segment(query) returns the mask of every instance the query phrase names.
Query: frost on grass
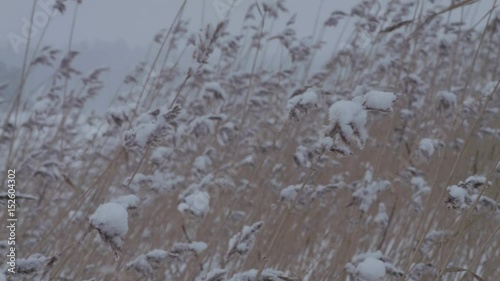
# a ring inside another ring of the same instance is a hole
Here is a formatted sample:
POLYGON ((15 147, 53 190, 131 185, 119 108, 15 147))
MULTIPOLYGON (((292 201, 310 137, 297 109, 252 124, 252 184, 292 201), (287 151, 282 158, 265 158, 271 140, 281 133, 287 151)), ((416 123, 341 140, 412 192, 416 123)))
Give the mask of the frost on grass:
POLYGON ((372 90, 365 94, 364 98, 363 105, 367 110, 374 110, 386 112, 391 112, 393 103, 395 102, 397 98, 396 94, 389 92, 380 91, 372 90))
POLYGON ((251 249, 255 240, 255 236, 262 226, 264 222, 260 221, 261 222, 257 222, 250 226, 244 226, 242 231, 237 233, 230 239, 228 247, 228 251, 226 255, 226 260, 230 260, 234 254, 238 254, 242 256, 247 254, 251 249))
POLYGON ((115 254, 115 257, 118 258, 121 252, 123 241, 128 231, 128 213, 126 207, 122 204, 114 202, 109 202, 99 206, 93 215, 89 218, 91 226, 97 230, 104 242, 110 245, 115 254))

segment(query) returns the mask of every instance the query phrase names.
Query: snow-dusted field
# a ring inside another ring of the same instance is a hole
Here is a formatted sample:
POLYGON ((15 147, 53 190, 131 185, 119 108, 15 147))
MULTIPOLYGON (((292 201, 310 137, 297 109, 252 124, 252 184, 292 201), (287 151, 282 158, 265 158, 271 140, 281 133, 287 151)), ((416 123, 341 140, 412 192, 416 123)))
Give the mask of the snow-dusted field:
MULTIPOLYGON (((352 10, 334 11, 326 18, 318 18, 312 35, 304 38, 297 36, 295 18, 283 0, 251 2, 243 18, 230 18, 197 30, 189 27, 182 5, 169 27, 160 31, 151 43, 150 51, 114 92, 104 91, 106 67, 78 70, 73 63, 82 54, 70 47, 73 34, 69 34, 67 50, 29 41, 36 48, 26 54, 20 86, 1 82, 0 91, 13 86, 17 93, 0 113, 1 221, 0 251, 5 259, 1 266, 0 280, 103 280, 290 281, 353 281, 500 280, 500 38, 500 10, 496 5, 485 11, 476 9, 477 1, 416 1, 360 1, 352 10), (24 87, 33 71, 42 69, 52 75, 33 93, 24 87), (92 111, 88 104, 111 101, 104 113, 92 111), (326 38, 330 29, 348 30, 337 38, 326 38)), ((77 27, 78 7, 87 1, 56 1, 58 13, 71 13, 77 27)))

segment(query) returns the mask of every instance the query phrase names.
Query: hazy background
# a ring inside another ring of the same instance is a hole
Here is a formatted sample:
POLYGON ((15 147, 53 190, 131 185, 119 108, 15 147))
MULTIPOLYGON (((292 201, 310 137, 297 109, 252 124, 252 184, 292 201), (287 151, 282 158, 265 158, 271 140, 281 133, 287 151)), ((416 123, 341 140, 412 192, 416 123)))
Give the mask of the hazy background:
MULTIPOLYGON (((114 92, 122 80, 134 67, 137 63, 144 60, 154 37, 161 29, 168 29, 184 0, 108 0, 104 1, 84 0, 78 10, 72 49, 82 52, 73 62, 84 74, 100 66, 109 66, 112 70, 105 75, 107 96, 114 92)), ((17 53, 9 41, 8 35, 13 33, 21 36, 23 28, 30 17, 33 1, 0 0, 0 83, 7 80, 11 84, 8 89, 9 95, 13 94, 17 81, 16 76, 22 64, 25 45, 21 45, 17 53)), ((296 25, 299 37, 310 36, 317 22, 320 26, 333 10, 349 11, 359 1, 287 0, 287 6, 290 16, 297 12, 296 25)), ((64 14, 52 17, 41 46, 50 45, 63 50, 67 49, 74 9, 74 1, 70 1, 64 14)), ((213 0, 189 0, 182 19, 190 19, 190 31, 195 31, 209 23, 214 24, 220 21, 213 0)), ((256 0, 239 0, 229 15, 229 31, 240 31, 241 23, 249 5, 256 0)), ((27 84, 30 91, 44 81, 44 73, 36 72, 27 84)), ((330 30, 325 37, 332 41, 338 38, 338 31, 330 30)), ((39 28, 32 39, 32 47, 40 38, 43 28, 39 28)), ((275 32, 279 30, 289 16, 281 18, 281 23, 275 24, 275 32)), ((53 3, 53 0, 38 0, 40 4, 53 3)), ((38 4, 35 12, 45 11, 38 4)), ((218 0, 227 4, 232 0, 218 0)), ((186 54, 189 60, 191 54, 186 54)))
MULTIPOLYGON (((74 65, 85 74, 100 66, 109 66, 110 70, 104 77, 106 84, 104 95, 109 96, 115 93, 118 86, 123 79, 140 61, 144 61, 151 46, 156 47, 152 42, 154 35, 170 26, 183 0, 108 0, 104 1, 84 0, 78 9, 72 48, 82 53, 74 60, 74 65)), ((17 53, 8 40, 9 34, 21 35, 23 28, 30 17, 33 1, 0 0, 0 83, 7 81, 11 84, 7 90, 7 95, 12 96, 17 86, 19 74, 23 59, 25 45, 21 45, 17 53)), ((273 26, 273 31, 278 32, 291 15, 297 14, 295 28, 299 37, 311 36, 316 24, 321 25, 332 11, 339 10, 350 12, 351 8, 361 1, 333 0, 287 0, 286 5, 289 10, 289 16, 282 17, 273 26)), ((229 31, 236 32, 240 30, 242 20, 249 5, 257 0, 188 0, 183 19, 190 19, 189 31, 195 31, 209 23, 216 24, 220 19, 214 5, 217 1, 227 3, 233 1, 238 4, 229 13, 229 31)), ((67 49, 72 20, 76 1, 72 0, 67 4, 68 10, 62 15, 58 14, 50 19, 50 25, 41 46, 49 45, 63 50, 67 49)), ((480 4, 467 9, 467 18, 471 24, 482 16, 491 6, 492 0, 482 0, 480 4)), ((39 70, 30 77, 27 86, 28 91, 33 92, 49 74, 39 70)), ((328 29, 324 39, 329 44, 334 44, 347 38, 340 38, 340 31, 344 25, 343 21, 336 29, 328 29)), ((316 56, 315 62, 324 62, 330 54, 327 47, 316 56)), ((32 46, 37 43, 42 32, 40 27, 33 38, 32 46)), ((38 0, 38 4, 52 5, 53 0, 38 0)), ((191 56, 189 52, 182 62, 189 65, 191 56)), ((44 9, 38 5, 34 11, 40 12, 44 9)), ((448 5, 450 1, 443 1, 441 5, 448 5)), ((389 0, 381 0, 381 4, 389 0)), ((347 25, 349 30, 352 26, 347 25)))

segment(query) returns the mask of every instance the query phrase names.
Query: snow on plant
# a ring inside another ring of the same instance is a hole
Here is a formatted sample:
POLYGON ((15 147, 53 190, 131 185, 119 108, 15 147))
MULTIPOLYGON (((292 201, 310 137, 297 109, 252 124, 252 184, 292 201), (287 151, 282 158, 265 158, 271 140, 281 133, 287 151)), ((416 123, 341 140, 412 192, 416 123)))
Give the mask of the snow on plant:
POLYGON ((317 92, 311 89, 306 89, 303 92, 302 89, 299 89, 289 98, 286 105, 286 109, 288 112, 290 117, 296 120, 300 120, 299 119, 300 114, 306 114, 309 109, 318 106, 319 97, 317 92))
POLYGON ((196 190, 191 193, 183 198, 181 203, 178 206, 178 210, 182 213, 188 212, 193 215, 197 217, 202 217, 207 214, 209 210, 210 195, 205 191, 196 190))
POLYGON ((155 170, 153 174, 146 175, 141 173, 136 173, 132 180, 132 176, 125 178, 122 183, 122 187, 127 188, 132 192, 136 194, 140 191, 141 187, 145 187, 156 192, 171 192, 179 187, 185 180, 185 178, 170 172, 165 172, 161 170, 155 170))
POLYGON ((243 256, 247 254, 251 249, 255 240, 255 236, 262 226, 264 222, 260 221, 255 223, 250 226, 244 226, 241 232, 239 232, 232 237, 229 242, 228 249, 226 256, 226 262, 232 259, 233 255, 236 254, 243 256))
POLYGON ((310 167, 312 163, 311 162, 314 155, 313 154, 308 148, 302 145, 299 145, 296 150, 295 154, 294 155, 294 160, 296 164, 300 167, 305 167, 309 168, 310 167))
POLYGON ((423 198, 422 197, 430 192, 431 190, 424 178, 421 176, 415 176, 411 178, 410 182, 412 190, 412 199, 411 197, 412 207, 413 207, 415 211, 419 212, 423 211, 423 201, 422 203, 423 198))
POLYGON ((424 255, 428 257, 431 257, 434 252, 435 249, 432 247, 438 247, 448 242, 455 234, 454 232, 446 230, 432 230, 427 233, 422 242, 420 246, 419 251, 424 255))
POLYGON ((283 272, 272 269, 267 268, 263 270, 261 274, 259 279, 257 280, 256 279, 258 271, 256 269, 252 269, 244 272, 238 273, 231 277, 228 281, 271 281, 294 281, 299 280, 288 276, 283 272))
MULTIPOLYGON (((24 184, 16 195, 22 207, 18 236, 23 238, 21 254, 45 250, 47 256, 63 251, 50 278, 65 280, 106 279, 126 280, 132 272, 140 280, 254 281, 259 269, 279 267, 280 272, 265 269, 259 281, 296 280, 290 276, 306 274, 303 281, 341 279, 345 258, 376 245, 406 267, 405 278, 397 277, 385 256, 371 255, 351 261, 349 280, 395 279, 434 280, 447 265, 456 264, 480 274, 487 280, 496 278, 500 269, 492 265, 499 242, 490 238, 496 226, 492 217, 500 213, 494 190, 488 190, 485 177, 474 177, 444 189, 447 205, 460 211, 483 213, 458 235, 454 224, 441 208, 444 200, 439 189, 453 161, 457 158, 456 174, 470 169, 480 174, 483 167, 498 166, 495 143, 499 136, 497 121, 500 110, 497 82, 490 82, 500 65, 493 60, 499 42, 497 13, 491 9, 491 21, 472 27, 466 15, 461 23, 445 20, 448 13, 457 11, 441 1, 431 1, 414 17, 419 1, 361 1, 350 11, 325 13, 326 0, 319 9, 318 27, 313 37, 300 37, 295 15, 285 15, 287 2, 281 1, 248 3, 248 11, 241 19, 241 33, 229 21, 203 28, 202 34, 189 28, 189 9, 181 8, 171 28, 156 34, 150 52, 124 80, 106 113, 93 112, 94 104, 103 102, 96 94, 107 82, 99 79, 105 68, 80 71, 72 63, 84 58, 73 45, 67 54, 48 46, 29 54, 19 85, 15 80, 1 97, 6 102, 0 131, 0 167, 17 170, 24 184), (100 235, 97 242, 113 249, 125 262, 115 262, 92 250, 82 258, 77 253, 89 243, 82 238, 95 229, 100 235), (347 49, 327 36, 330 27, 348 28, 354 26, 347 49), (42 86, 30 95, 38 70, 48 77, 42 86), (404 168, 401 179, 386 181, 381 175, 396 175, 404 168), (210 241, 210 251, 199 252, 207 246, 189 242, 198 240, 210 241), (329 158, 326 149, 352 157, 329 158), (362 46, 368 33, 372 33, 370 51, 362 46), (91 228, 86 231, 81 222, 87 214, 91 228), (377 124, 375 120, 389 117, 391 110, 396 118, 377 124), (328 60, 324 62, 317 56, 327 51, 328 60), (272 23, 288 20, 284 29, 272 23), (139 202, 145 207, 136 213, 139 202), (441 140, 451 140, 446 148, 441 140), (345 208, 352 198, 353 208, 345 208), (436 231, 422 232, 443 225, 436 231), (439 130, 453 135, 438 135, 439 130), (355 232, 356 242, 348 235, 355 232), (324 196, 334 190, 336 196, 324 196), (353 216, 360 210, 361 218, 353 216)), ((41 268, 33 275, 19 275, 19 279, 37 280, 46 270, 41 268)), ((454 281, 466 277, 465 273, 447 277, 454 281)), ((1 192, 0 204, 9 199, 8 193, 1 192)), ((0 243, 1 252, 7 248, 7 241, 0 243)), ((498 174, 488 179, 497 184, 498 174)), ((56 1, 70 5, 76 1, 56 1)))
POLYGON ((198 254, 205 250, 207 246, 205 242, 193 242, 189 243, 175 243, 170 251, 167 251, 159 249, 152 250, 145 254, 141 255, 137 257, 133 260, 127 263, 126 267, 133 269, 143 276, 147 280, 155 280, 154 276, 154 272, 160 267, 161 263, 168 259, 173 260, 180 260, 182 256, 183 256, 189 253, 198 254))
POLYGON ((190 253, 195 254, 199 254, 206 249, 208 245, 204 242, 196 241, 188 243, 174 243, 174 244, 169 252, 171 257, 180 258, 184 255, 190 253))
POLYGON ((324 128, 325 135, 332 138, 334 140, 334 144, 329 149, 344 155, 352 155, 349 145, 356 145, 360 148, 362 148, 368 136, 365 126, 367 121, 367 113, 361 104, 351 101, 338 101, 331 106, 329 110, 329 119, 330 123, 324 128))
POLYGON ((457 98, 456 94, 453 93, 448 91, 440 91, 437 93, 437 97, 439 101, 439 105, 438 110, 446 112, 448 112, 454 109, 457 105, 457 98))
POLYGON ((350 262, 346 264, 345 269, 352 277, 356 281, 382 281, 387 279, 383 277, 387 277, 389 275, 400 277, 404 275, 403 271, 396 266, 390 258, 384 255, 379 251, 375 252, 368 252, 361 254, 356 255, 352 258, 350 262))
POLYGON ((365 94, 363 98, 363 105, 365 109, 369 110, 373 110, 385 112, 390 112, 394 109, 392 107, 397 98, 396 94, 389 92, 380 91, 372 90, 365 94))
POLYGON ((136 208, 139 200, 135 195, 120 197, 111 202, 105 203, 99 206, 94 213, 89 218, 90 223, 93 228, 97 230, 104 242, 110 245, 115 254, 115 257, 118 258, 120 254, 124 239, 128 231, 128 209, 136 208))
POLYGON ((432 264, 428 263, 419 263, 415 265, 414 265, 411 270, 409 274, 409 278, 408 281, 420 281, 429 280, 429 278, 436 278, 438 273, 436 269, 432 264))
POLYGON ((203 97, 208 100, 214 99, 217 100, 226 100, 228 95, 221 85, 217 82, 209 82, 205 83, 202 90, 203 94, 203 97))
POLYGON ((374 222, 378 224, 382 229, 386 229, 389 223, 389 216, 387 215, 386 208, 384 203, 379 203, 379 209, 377 214, 374 219, 374 222))
POLYGON ((342 100, 336 102, 329 107, 329 124, 323 130, 325 136, 333 139, 333 145, 327 148, 332 151, 337 152, 343 155, 352 155, 350 147, 355 144, 358 148, 363 148, 368 137, 368 133, 365 127, 368 116, 367 110, 371 110, 384 112, 388 112, 392 111, 392 106, 397 97, 393 92, 370 91, 362 97, 356 97, 350 101, 342 100))
POLYGON ((48 280, 51 271, 55 264, 59 259, 59 258, 55 256, 51 257, 47 257, 39 253, 36 253, 27 258, 21 258, 16 261, 16 272, 11 278, 11 280, 25 280, 22 278, 29 277, 33 278, 38 278, 38 280, 48 280))
POLYGON ((132 261, 126 264, 127 268, 132 268, 135 270, 148 280, 153 280, 154 275, 154 271, 159 268, 161 262, 167 258, 169 253, 167 251, 156 249, 144 254, 139 256, 132 261))
POLYGON ((373 181, 373 167, 369 166, 365 173, 364 179, 362 182, 354 184, 354 190, 352 194, 353 200, 349 205, 358 205, 361 212, 366 213, 372 204, 377 200, 378 194, 382 191, 386 189, 390 186, 390 182, 386 180, 380 181, 373 181))
POLYGON ((133 128, 125 132, 123 145, 127 148, 140 147, 138 148, 155 147, 164 142, 167 135, 171 134, 175 129, 176 124, 175 121, 180 112, 180 107, 176 105, 172 108, 167 110, 159 109, 151 111, 146 114, 141 115, 133 128))
POLYGON ((448 191, 448 197, 445 202, 449 208, 460 210, 469 209, 477 200, 477 205, 475 206, 475 210, 482 210, 492 212, 498 217, 500 217, 500 204, 493 199, 487 196, 483 195, 479 196, 480 191, 479 188, 485 185, 489 184, 484 176, 469 176, 465 181, 461 181, 456 185, 449 186, 447 189, 448 191))
POLYGON ((136 209, 138 206, 140 199, 140 198, 135 195, 131 194, 132 195, 119 196, 121 197, 114 198, 110 201, 116 203, 117 203, 121 205, 126 209, 136 209))
POLYGON ((215 268, 208 273, 207 273, 205 277, 200 279, 197 279, 197 281, 226 281, 227 279, 227 275, 228 273, 226 269, 215 268))
POLYGON ((422 139, 421 139, 418 146, 418 150, 423 157, 424 158, 428 160, 434 153, 439 143, 437 140, 429 138, 424 138, 422 139))

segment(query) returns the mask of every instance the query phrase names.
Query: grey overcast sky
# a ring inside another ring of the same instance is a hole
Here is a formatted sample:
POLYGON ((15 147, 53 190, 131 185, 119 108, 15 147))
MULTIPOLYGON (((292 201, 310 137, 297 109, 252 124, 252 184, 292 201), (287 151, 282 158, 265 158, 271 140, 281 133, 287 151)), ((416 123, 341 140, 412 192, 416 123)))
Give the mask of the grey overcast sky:
MULTIPOLYGON (((170 25, 183 0, 84 0, 78 11, 74 42, 101 40, 114 41, 121 39, 125 40, 131 47, 148 45, 157 31, 170 25)), ((290 14, 297 13, 297 32, 302 36, 311 33, 315 23, 321 2, 322 4, 319 16, 322 21, 334 10, 350 11, 353 6, 362 0, 287 0, 286 5, 290 10, 290 14)), ((230 13, 231 28, 238 28, 249 4, 258 0, 188 0, 184 18, 190 19, 192 27, 200 27, 203 19, 204 23, 217 22, 219 18, 214 4, 235 2, 237 4, 230 13)), ((0 0, 0 45, 9 44, 8 34, 22 35, 23 29, 29 17, 33 0, 0 0)), ((71 4, 65 14, 56 16, 52 18, 44 43, 58 45, 66 43, 70 29, 74 5, 71 4)), ((38 5, 35 10, 41 21, 44 20, 44 7, 52 4, 55 0, 37 0, 38 5)), ((481 0, 478 14, 484 14, 491 5, 493 0, 481 0)), ((448 5, 450 1, 440 0, 444 5, 448 5)), ((41 27, 39 32, 35 34, 35 39, 41 34, 41 27)), ((475 11, 471 8, 471 15, 475 11)), ((388 0, 380 0, 381 3, 388 0)), ((481 16, 477 14, 476 19, 481 16)))
MULTIPOLYGON (((169 26, 173 19, 183 0, 83 0, 83 4, 79 8, 76 25, 74 42, 80 42, 84 40, 92 41, 97 39, 109 41, 114 41, 118 39, 123 39, 131 46, 144 46, 150 43, 155 33, 161 29, 169 26)), ((301 35, 306 35, 313 29, 321 1, 324 1, 320 14, 320 18, 324 19, 334 10, 350 10, 353 5, 360 1, 287 0, 287 6, 290 10, 291 14, 298 13, 297 21, 298 31, 301 35)), ((256 0, 188 0, 187 7, 184 17, 190 20, 193 27, 200 27, 203 18, 205 23, 217 22, 219 18, 214 4, 218 2, 228 3, 233 1, 239 4, 232 9, 230 16, 233 28, 237 28, 249 4, 256 0)), ((24 23, 29 18, 33 1, 23 0, 0 0, 0 42, 4 44, 9 42, 7 35, 12 32, 21 36, 24 23)), ((50 23, 50 28, 46 35, 46 44, 64 44, 67 40, 71 24, 73 5, 69 5, 70 9, 62 16, 53 17, 50 23)), ((44 8, 40 5, 34 10, 41 15, 39 20, 43 21, 44 8)), ((53 0, 37 0, 40 4, 53 2, 53 0)), ((35 38, 42 32, 40 30, 35 38)))

